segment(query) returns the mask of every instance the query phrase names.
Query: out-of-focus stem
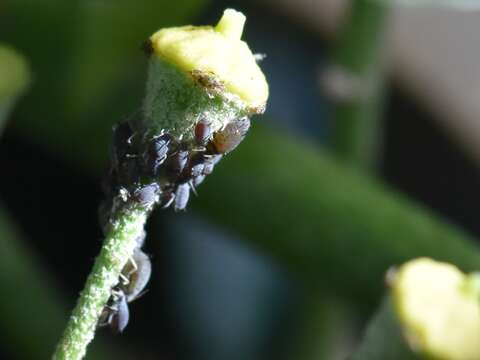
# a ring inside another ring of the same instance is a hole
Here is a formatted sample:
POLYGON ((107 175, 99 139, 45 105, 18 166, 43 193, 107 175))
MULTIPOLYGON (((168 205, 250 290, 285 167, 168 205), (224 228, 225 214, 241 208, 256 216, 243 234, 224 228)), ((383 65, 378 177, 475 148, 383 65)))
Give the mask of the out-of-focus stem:
POLYGON ((6 45, 0 44, 0 131, 2 130, 8 114, 12 108, 15 101, 25 90, 29 84, 30 74, 25 59, 15 51, 6 45))
POLYGON ((429 256, 454 263, 468 271, 477 269, 480 262, 480 253, 473 240, 467 233, 437 217, 430 211, 417 205, 372 179, 363 176, 356 170, 340 164, 327 154, 257 125, 251 136, 247 138, 240 149, 231 155, 232 159, 218 167, 215 172, 216 181, 202 183, 202 196, 192 205, 210 218, 242 235, 254 245, 283 264, 312 286, 334 291, 357 306, 366 305, 372 306, 381 294, 383 278, 386 270, 391 266, 419 256, 429 256))
POLYGON ((339 44, 334 56, 334 66, 337 71, 343 72, 342 78, 346 83, 347 91, 352 92, 344 99, 339 99, 334 111, 333 136, 333 146, 337 155, 347 161, 366 168, 374 168, 378 158, 379 145, 381 141, 380 117, 382 98, 381 93, 384 74, 384 53, 383 48, 385 37, 385 22, 388 10, 388 1, 353 0, 348 19, 344 28, 338 40, 339 44))

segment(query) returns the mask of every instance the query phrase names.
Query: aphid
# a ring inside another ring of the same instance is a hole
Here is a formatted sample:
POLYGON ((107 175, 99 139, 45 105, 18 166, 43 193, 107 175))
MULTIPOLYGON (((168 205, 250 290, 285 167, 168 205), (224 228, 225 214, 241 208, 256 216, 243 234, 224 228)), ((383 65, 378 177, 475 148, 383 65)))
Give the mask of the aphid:
POLYGON ((200 175, 196 177, 192 180, 192 186, 195 187, 199 186, 204 180, 206 176, 204 175, 200 175))
POLYGON ((203 165, 202 174, 204 175, 208 175, 212 173, 216 164, 220 161, 223 155, 219 154, 215 155, 207 155, 203 154, 204 162, 203 160, 203 165))
POLYGON ((193 165, 190 169, 190 175, 193 179, 194 178, 200 175, 204 174, 204 170, 205 166, 203 162, 193 165))
POLYGON ((211 128, 209 124, 205 119, 200 119, 197 123, 195 127, 195 143, 200 146, 205 146, 210 138, 212 133, 211 128))
POLYGON ((136 249, 131 260, 127 264, 122 271, 123 274, 129 281, 122 284, 122 289, 128 302, 132 302, 140 296, 144 290, 150 278, 152 269, 150 258, 140 249, 136 249))
POLYGON ((165 134, 153 139, 148 145, 147 150, 144 155, 144 163, 146 172, 152 176, 157 176, 159 168, 167 158, 167 154, 169 149, 169 145, 172 140, 171 136, 169 134, 165 134))
POLYGON ((242 118, 231 122, 226 125, 225 128, 213 134, 213 139, 209 143, 208 147, 209 151, 215 154, 224 154, 229 152, 233 150, 238 146, 245 136, 250 126, 250 122, 248 118, 242 118))
POLYGON ((148 208, 152 207, 159 199, 160 187, 156 182, 154 182, 135 190, 132 196, 133 201, 143 207, 148 208))
POLYGON ((121 289, 112 289, 112 295, 106 307, 104 308, 99 321, 99 326, 104 326, 109 325, 112 330, 116 333, 120 333, 124 331, 124 330, 128 324, 130 315, 127 301, 126 296, 121 289))
POLYGON ((161 197, 161 201, 160 206, 162 209, 166 209, 167 208, 172 204, 175 199, 175 193, 170 189, 163 191, 161 197))
POLYGON ((203 172, 204 164, 205 160, 205 156, 204 152, 197 151, 197 152, 194 151, 190 156, 188 163, 185 167, 184 171, 180 174, 176 180, 177 183, 182 183, 187 182, 192 179, 202 174, 203 172))
POLYGON ((121 295, 116 303, 116 307, 115 311, 116 311, 110 323, 111 328, 117 333, 122 333, 128 324, 130 315, 129 313, 129 309, 126 298, 125 296, 121 295))
POLYGON ((181 174, 185 167, 188 161, 189 152, 185 149, 179 149, 170 156, 169 155, 168 163, 166 168, 166 172, 167 176, 174 178, 181 174))
POLYGON ((128 304, 138 298, 144 290, 151 276, 151 263, 149 257, 142 251, 138 248, 136 248, 132 257, 122 270, 119 282, 111 292, 111 296, 100 317, 99 326, 104 326, 109 325, 114 332, 121 334, 128 324, 130 315, 129 311, 128 304))
POLYGON ((223 155, 221 154, 218 154, 214 155, 209 155, 209 158, 214 165, 215 165, 222 159, 223 155))
POLYGON ((185 210, 188 203, 189 198, 190 194, 190 187, 189 183, 182 183, 178 185, 175 193, 175 197, 174 210, 177 211, 185 210))

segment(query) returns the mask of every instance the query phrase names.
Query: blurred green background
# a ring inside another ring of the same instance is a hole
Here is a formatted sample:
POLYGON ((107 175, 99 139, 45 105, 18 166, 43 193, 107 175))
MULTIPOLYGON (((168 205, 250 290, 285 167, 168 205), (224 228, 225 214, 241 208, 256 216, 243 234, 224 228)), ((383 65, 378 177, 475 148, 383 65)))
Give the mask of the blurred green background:
MULTIPOLYGON (((391 14, 386 2, 350 1, 350 10, 328 31, 330 1, 237 2, 206 0, 196 1, 124 0, 3 0, 0 4, 0 43, 15 49, 27 61, 31 75, 30 85, 8 113, 0 86, 0 121, 6 121, 0 142, 0 359, 48 359, 103 240, 97 221, 97 207, 102 197, 99 184, 106 164, 111 126, 141 107, 147 62, 139 46, 153 31, 165 26, 215 23, 226 6, 245 12, 248 18, 244 38, 255 52, 268 54, 261 66, 270 82, 271 98, 265 115, 254 118, 253 127, 243 145, 225 159, 199 190, 186 214, 158 210, 148 225, 147 253, 151 255, 154 271, 147 294, 131 305, 131 321, 124 335, 114 337, 106 328, 99 331, 87 359, 343 359, 356 347, 368 318, 380 302, 384 291, 383 276, 389 267, 420 255, 453 262, 464 270, 479 269, 480 257, 475 238, 480 232, 477 195, 480 178, 476 156, 465 149, 463 136, 452 137, 436 120, 439 116, 419 93, 411 90, 392 68, 395 63, 395 51, 389 53, 391 14)), ((0 51, 0 85, 7 82, 14 65, 2 60, 0 51)))

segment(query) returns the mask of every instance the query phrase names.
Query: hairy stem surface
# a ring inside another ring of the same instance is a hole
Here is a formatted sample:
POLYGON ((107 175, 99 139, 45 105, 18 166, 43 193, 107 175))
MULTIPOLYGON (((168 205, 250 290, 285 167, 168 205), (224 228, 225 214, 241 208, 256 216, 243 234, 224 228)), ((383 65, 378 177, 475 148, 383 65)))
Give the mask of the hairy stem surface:
POLYGON ((142 234, 148 215, 148 210, 132 205, 119 212, 96 260, 93 268, 88 278, 84 289, 81 293, 80 297, 54 354, 53 359, 66 359, 71 360, 82 359, 85 354, 87 346, 93 339, 98 319, 111 294, 111 290, 116 284, 123 268, 131 256, 137 244, 136 239, 142 234))

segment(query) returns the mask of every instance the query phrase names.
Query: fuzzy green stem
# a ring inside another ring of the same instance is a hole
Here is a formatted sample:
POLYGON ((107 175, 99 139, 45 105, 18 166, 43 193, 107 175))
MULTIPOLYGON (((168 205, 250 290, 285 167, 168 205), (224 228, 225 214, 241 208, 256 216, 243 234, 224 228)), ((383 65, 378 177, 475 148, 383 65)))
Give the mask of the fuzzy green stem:
POLYGON ((149 213, 146 209, 131 205, 119 213, 103 245, 100 253, 89 276, 75 308, 73 311, 64 333, 53 356, 57 360, 73 360, 82 359, 86 352, 87 346, 93 339, 98 320, 111 294, 111 289, 117 284, 121 271, 133 253, 135 246, 137 246, 136 239, 142 232, 149 213))

